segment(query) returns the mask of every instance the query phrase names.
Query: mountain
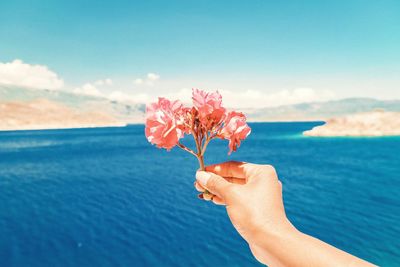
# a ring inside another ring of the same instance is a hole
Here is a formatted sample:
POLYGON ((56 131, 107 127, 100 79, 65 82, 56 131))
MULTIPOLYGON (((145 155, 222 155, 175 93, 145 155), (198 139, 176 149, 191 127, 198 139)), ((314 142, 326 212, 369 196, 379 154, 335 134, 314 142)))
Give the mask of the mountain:
POLYGON ((368 98, 349 98, 345 99, 323 102, 316 102, 267 108, 242 110, 248 115, 250 121, 314 121, 325 120, 329 118, 345 116, 351 114, 376 110, 395 111, 400 111, 400 100, 379 100, 368 98))
POLYGON ((124 103, 110 100, 105 98, 81 95, 58 90, 38 90, 0 85, 0 129, 11 129, 13 124, 16 129, 23 128, 27 121, 31 121, 28 128, 39 128, 47 124, 51 128, 70 128, 92 126, 108 126, 123 125, 131 123, 141 123, 143 120, 145 105, 141 104, 124 103), (45 113, 53 112, 51 118, 45 113), (71 120, 67 122, 67 117, 71 120), (17 126, 19 123, 24 125, 17 126))
MULTIPOLYGON (((0 130, 54 128, 92 127, 121 125, 144 122, 145 104, 140 104, 128 102, 113 101, 105 98, 81 95, 58 90, 35 90, 17 87, 0 86, 0 130)), ((380 110, 400 112, 400 100, 385 101, 367 98, 349 98, 335 101, 304 103, 300 104, 257 109, 241 109, 247 115, 249 121, 255 122, 268 121, 305 121, 326 120, 333 117, 340 117, 356 113, 380 110)))
POLYGON ((22 130, 45 129, 73 128, 92 127, 125 126, 125 123, 108 114, 101 111, 83 111, 74 109, 63 104, 45 99, 37 99, 32 101, 20 102, 10 102, 0 103, 0 130, 22 130))
POLYGON ((353 114, 337 118, 328 119, 324 125, 317 126, 310 130, 303 132, 304 135, 309 136, 385 136, 400 136, 400 112, 393 112, 378 110, 373 111, 353 114))

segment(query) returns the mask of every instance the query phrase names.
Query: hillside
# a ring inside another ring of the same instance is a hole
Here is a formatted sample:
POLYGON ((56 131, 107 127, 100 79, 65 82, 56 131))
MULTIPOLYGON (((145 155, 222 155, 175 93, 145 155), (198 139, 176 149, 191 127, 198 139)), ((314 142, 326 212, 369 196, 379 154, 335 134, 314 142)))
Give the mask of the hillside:
MULTIPOLYGON (((33 90, 24 88, 4 86, 0 86, 0 130, 53 128, 107 126, 137 123, 144 123, 145 104, 137 104, 129 102, 112 101, 105 98, 80 95, 58 90, 33 90)), ((248 116, 249 121, 254 122, 277 121, 307 121, 326 120, 333 117, 340 117, 352 114, 380 109, 387 111, 400 112, 400 100, 387 101, 365 98, 349 98, 335 101, 307 103, 259 109, 245 109, 241 110, 248 116)))
POLYGON ((23 102, 12 102, 0 103, 0 130, 23 130, 46 129, 74 128, 91 127, 125 126, 126 124, 120 121, 106 113, 97 111, 79 111, 61 104, 45 99, 40 99, 36 100, 23 102))
POLYGON ((303 134, 307 136, 391 136, 400 135, 400 112, 376 111, 359 113, 336 118, 328 119, 324 125, 314 127, 313 129, 306 131, 303 134))
MULTIPOLYGON (((8 112, 18 112, 19 121, 24 121, 24 115, 28 121, 31 113, 27 112, 30 108, 43 110, 47 108, 57 106, 60 113, 54 113, 60 115, 59 119, 63 119, 62 115, 71 114, 98 114, 104 119, 107 117, 104 124, 108 124, 111 120, 120 124, 139 123, 143 121, 143 116, 145 108, 145 104, 140 104, 124 103, 103 98, 75 94, 63 91, 55 90, 33 90, 24 88, 3 86, 0 85, 0 103, 4 109, 0 116, 0 121, 4 126, 4 120, 6 119, 5 108, 9 109, 12 106, 19 105, 19 108, 15 110, 8 110, 8 112), (48 104, 43 104, 46 99, 48 104), (67 113, 66 109, 70 110, 67 113)), ((85 126, 85 122, 79 119, 81 123, 77 123, 77 125, 81 124, 85 126)), ((46 120, 50 118, 42 117, 46 120)), ((11 116, 11 114, 6 115, 11 116)))
POLYGON ((307 103, 293 105, 283 106, 253 110, 252 109, 244 110, 248 115, 251 121, 316 121, 325 120, 329 118, 348 115, 351 114, 363 112, 367 112, 378 109, 389 111, 400 111, 400 100, 395 100, 389 101, 366 98, 347 98, 349 99, 344 99, 332 101, 307 103))

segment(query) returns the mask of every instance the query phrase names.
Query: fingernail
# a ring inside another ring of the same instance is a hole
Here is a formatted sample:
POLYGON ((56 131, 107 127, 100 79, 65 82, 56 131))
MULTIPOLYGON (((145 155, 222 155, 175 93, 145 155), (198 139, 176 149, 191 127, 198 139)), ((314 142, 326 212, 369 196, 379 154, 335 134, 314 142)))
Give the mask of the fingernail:
POLYGON ((198 198, 200 199, 204 199, 203 194, 198 194, 198 198))
POLYGON ((211 194, 204 194, 203 192, 203 199, 207 201, 213 200, 212 199, 213 195, 211 194))
POLYGON ((196 172, 196 178, 199 183, 204 186, 208 185, 207 184, 207 182, 211 176, 211 174, 207 172, 203 171, 200 171, 196 172))

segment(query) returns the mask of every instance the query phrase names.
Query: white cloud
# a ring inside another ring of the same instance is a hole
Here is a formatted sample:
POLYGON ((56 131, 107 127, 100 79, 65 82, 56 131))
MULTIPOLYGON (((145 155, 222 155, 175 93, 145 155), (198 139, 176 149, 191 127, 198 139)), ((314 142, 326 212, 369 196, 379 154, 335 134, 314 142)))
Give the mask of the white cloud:
POLYGON ((219 90, 223 97, 224 104, 229 107, 250 108, 257 108, 278 106, 285 105, 289 105, 308 102, 320 101, 324 101, 329 100, 335 97, 334 93, 328 90, 316 90, 309 88, 299 88, 292 90, 282 90, 272 93, 266 93, 256 90, 248 90, 237 92, 226 90, 219 90))
POLYGON ((96 81, 92 83, 86 83, 81 86, 74 89, 72 93, 78 94, 91 96, 108 98, 108 95, 102 92, 97 88, 98 86, 102 87, 109 86, 113 85, 113 81, 109 78, 105 78, 107 79, 101 79, 96 81))
POLYGON ((155 73, 149 73, 143 78, 138 78, 134 80, 134 84, 139 85, 152 86, 160 79, 160 75, 159 75, 155 73))
MULTIPOLYGON (((332 91, 326 90, 316 90, 309 88, 298 88, 293 90, 282 90, 272 93, 268 93, 257 90, 234 91, 230 90, 218 90, 221 94, 223 98, 223 105, 230 108, 256 108, 271 107, 285 105, 299 104, 299 103, 324 101, 334 99, 335 95, 332 91)), ((170 99, 178 99, 187 104, 191 104, 192 100, 191 99, 192 89, 184 88, 181 90, 162 95, 170 99)))
POLYGON ((107 95, 107 97, 108 99, 117 101, 122 102, 142 103, 147 103, 152 101, 151 97, 147 94, 143 93, 135 94, 129 94, 119 91, 114 91, 107 95))
POLYGON ((153 73, 148 73, 147 75, 147 79, 151 81, 156 81, 160 79, 160 75, 153 73))
POLYGON ((143 79, 139 78, 138 78, 134 80, 134 83, 138 85, 143 84, 143 79))
MULTIPOLYGON (((264 92, 260 90, 219 90, 223 98, 223 103, 226 108, 260 108, 303 103, 308 102, 314 102, 331 100, 336 97, 332 91, 326 90, 317 90, 309 88, 298 88, 291 90, 281 90, 270 93, 264 92)), ((96 85, 100 86, 104 84, 97 81, 93 83, 87 83, 75 89, 74 92, 80 94, 106 98, 114 101, 136 103, 147 103, 156 101, 159 96, 174 100, 178 99, 187 105, 192 105, 192 89, 185 88, 175 91, 171 91, 164 93, 158 93, 156 92, 148 93, 143 90, 138 92, 128 93, 125 91, 115 90, 106 92, 97 88, 96 85)))
POLYGON ((99 91, 94 85, 90 83, 86 83, 80 87, 74 89, 73 92, 76 94, 86 95, 90 96, 101 97, 105 97, 104 94, 99 91))
POLYGON ((22 60, 16 59, 12 62, 4 63, 0 62, 0 84, 26 87, 36 89, 61 89, 64 85, 64 81, 58 77, 56 73, 48 69, 48 67, 44 65, 33 65, 25 63, 22 60))
MULTIPOLYGON (((264 92, 261 90, 219 90, 223 97, 224 105, 229 108, 257 108, 296 104, 300 103, 309 102, 330 100, 336 97, 332 91, 326 90, 317 90, 309 88, 298 88, 291 90, 281 90, 271 93, 264 92)), ((50 70, 44 65, 31 65, 17 59, 7 63, 0 63, 0 84, 12 85, 40 89, 58 89, 64 87, 64 81, 58 77, 56 73, 50 70)), ((188 88, 184 88, 180 90, 172 91, 163 94, 154 92, 150 93, 127 93, 122 91, 116 90, 106 92, 106 88, 113 85, 113 80, 109 78, 105 78, 94 82, 86 83, 81 86, 74 89, 73 92, 77 94, 100 97, 123 102, 146 103, 156 100, 158 96, 162 96, 172 99, 178 99, 187 104, 192 104, 191 96, 192 90, 188 88)), ((160 80, 160 75, 153 73, 148 73, 145 77, 137 78, 134 83, 140 86, 153 86, 156 82, 160 80)))
POLYGON ((94 84, 98 86, 102 86, 106 85, 109 86, 113 85, 113 83, 112 79, 108 78, 107 78, 103 80, 97 80, 94 84))
POLYGON ((81 86, 74 89, 72 93, 83 95, 106 98, 110 100, 122 102, 139 103, 147 103, 153 99, 147 94, 143 93, 133 94, 129 94, 118 90, 114 90, 110 92, 101 91, 95 86, 101 86, 108 83, 104 80, 99 80, 93 83, 86 83, 81 86), (98 81, 104 81, 102 83, 98 81))

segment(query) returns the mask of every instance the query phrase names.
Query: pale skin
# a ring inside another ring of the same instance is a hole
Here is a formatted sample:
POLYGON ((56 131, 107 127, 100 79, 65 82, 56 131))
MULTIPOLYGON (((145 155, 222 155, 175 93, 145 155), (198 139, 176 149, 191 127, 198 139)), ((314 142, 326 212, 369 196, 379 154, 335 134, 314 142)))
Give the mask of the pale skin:
POLYGON ((197 171, 195 186, 198 191, 204 192, 206 188, 209 193, 203 193, 199 195, 202 199, 211 201, 215 204, 225 205, 229 217, 233 225, 238 232, 247 242, 255 258, 262 263, 272 266, 297 266, 301 267, 322 266, 326 267, 333 266, 376 266, 370 263, 343 251, 309 235, 302 233, 295 228, 286 217, 282 196, 282 184, 279 180, 275 170, 271 165, 260 165, 249 163, 231 161, 206 167, 206 171, 197 171))

